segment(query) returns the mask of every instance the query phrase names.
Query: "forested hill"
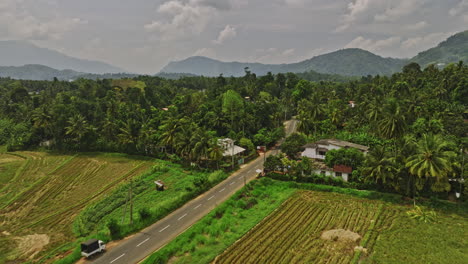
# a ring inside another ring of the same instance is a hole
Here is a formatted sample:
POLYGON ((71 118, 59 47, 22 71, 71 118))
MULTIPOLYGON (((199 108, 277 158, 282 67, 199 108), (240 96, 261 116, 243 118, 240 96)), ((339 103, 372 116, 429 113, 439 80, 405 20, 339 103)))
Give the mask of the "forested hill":
POLYGON ((309 71, 314 71, 318 73, 331 74, 336 74, 344 76, 390 75, 401 70, 406 63, 413 62, 420 64, 423 68, 431 64, 443 63, 443 65, 450 63, 456 63, 461 60, 467 63, 468 59, 468 31, 464 31, 448 38, 446 41, 441 42, 438 46, 425 51, 410 59, 404 59, 384 58, 365 50, 353 48, 340 50, 326 54, 317 56, 307 60, 296 63, 286 64, 269 64, 253 63, 231 62, 224 62, 204 57, 191 57, 181 61, 171 62, 160 71, 170 73, 183 72, 207 76, 217 76, 222 73, 225 76, 244 76, 244 67, 248 67, 250 71, 258 75, 264 75, 268 72, 277 73, 281 73, 292 72, 297 73, 309 71))
POLYGON ((21 66, 29 64, 41 64, 56 69, 62 70, 69 69, 80 72, 85 72, 101 74, 104 73, 115 73, 124 72, 124 70, 113 66, 103 62, 79 59, 65 55, 59 52, 44 48, 41 48, 25 41, 0 41, 0 66, 21 66))
POLYGON ((184 72, 206 76, 217 76, 221 74, 228 76, 244 76, 244 68, 248 67, 250 71, 258 75, 264 75, 269 72, 276 73, 294 72, 294 73, 310 71, 314 71, 319 73, 334 74, 350 76, 385 75, 391 74, 399 71, 406 61, 398 59, 384 58, 367 51, 359 49, 345 49, 318 56, 301 62, 289 64, 269 64, 253 63, 231 62, 224 62, 201 56, 191 57, 181 61, 171 62, 160 71, 169 73, 184 72))
POLYGON ((426 66, 430 64, 444 63, 444 64, 461 61, 468 62, 468 30, 463 32, 456 34, 450 37, 445 41, 441 42, 438 46, 430 49, 426 51, 420 53, 412 59, 410 60, 417 63, 422 66, 426 66))
MULTIPOLYGON (((116 73, 96 74, 79 72, 71 70, 59 70, 42 65, 36 64, 29 64, 31 65, 17 66, 0 66, 0 78, 10 78, 20 80, 46 80, 50 81, 55 79, 67 81, 79 79, 79 78, 95 80, 100 79, 111 79, 132 78, 140 76, 136 74, 124 73, 116 73)), ((170 79, 178 79, 182 77, 189 77, 194 76, 193 74, 179 73, 160 73, 154 76, 170 79)), ((341 80, 339 76, 333 76, 330 80, 340 81, 341 80)), ((303 77, 306 79, 313 78, 317 78, 317 75, 303 77)))

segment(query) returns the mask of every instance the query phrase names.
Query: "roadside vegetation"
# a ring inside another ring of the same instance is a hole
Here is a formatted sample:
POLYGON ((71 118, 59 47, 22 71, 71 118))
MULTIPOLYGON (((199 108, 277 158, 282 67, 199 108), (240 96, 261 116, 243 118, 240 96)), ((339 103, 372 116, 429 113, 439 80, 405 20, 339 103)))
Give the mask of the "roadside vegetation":
POLYGON ((142 228, 167 214, 198 194, 226 177, 224 172, 205 173, 186 170, 179 165, 167 161, 157 160, 146 157, 112 153, 84 153, 72 155, 25 151, 0 154, 0 217, 2 224, 0 228, 0 241, 1 261, 26 259, 49 262, 71 249, 77 248, 77 240, 82 240, 89 236, 99 236, 106 240, 119 238, 142 228), (128 194, 132 182, 133 204, 133 225, 129 223, 130 219, 128 194), (156 191, 154 180, 163 180, 167 189, 162 192, 156 191), (118 228, 110 232, 109 225, 113 220, 118 228), (123 208, 127 208, 125 216, 123 208))
POLYGON ((253 263, 267 262, 272 263, 392 263, 421 263, 421 258, 426 263, 459 263, 468 257, 467 241, 463 239, 467 227, 466 218, 466 211, 457 211, 456 206, 427 205, 422 207, 426 210, 430 207, 437 212, 436 220, 430 223, 419 221, 408 216, 411 205, 404 202, 401 196, 370 191, 363 191, 329 186, 275 181, 267 178, 250 183, 235 195, 174 240, 148 258, 143 263, 253 263), (325 231, 334 231, 341 229, 350 231, 355 234, 342 234, 338 232, 327 239, 323 235, 325 231), (412 245, 418 241, 418 245, 406 250, 408 243, 412 245))

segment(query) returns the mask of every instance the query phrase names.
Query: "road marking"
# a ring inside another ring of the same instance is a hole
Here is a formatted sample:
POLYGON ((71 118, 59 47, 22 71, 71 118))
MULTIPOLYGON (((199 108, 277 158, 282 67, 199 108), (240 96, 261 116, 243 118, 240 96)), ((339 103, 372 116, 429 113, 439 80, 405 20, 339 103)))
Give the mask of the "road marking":
POLYGON ((234 181, 229 184, 230 185, 231 185, 235 183, 235 181, 234 181))
POLYGON ((167 225, 167 226, 160 230, 159 232, 161 232, 168 228, 170 225, 167 225))
POLYGON ((179 221, 187 215, 187 213, 182 216, 178 218, 178 222, 179 221))
POLYGON ((146 239, 137 245, 138 248, 140 246, 149 240, 149 238, 146 239))
POLYGON ((193 209, 195 209, 199 208, 202 204, 200 204, 193 209))
POLYGON ((110 262, 111 263, 115 262, 116 261, 125 255, 125 253, 121 255, 110 262))
POLYGON ((214 199, 214 195, 207 199, 208 201, 212 199, 213 197, 214 199))
POLYGON ((219 191, 220 192, 222 192, 226 189, 224 188, 219 191))

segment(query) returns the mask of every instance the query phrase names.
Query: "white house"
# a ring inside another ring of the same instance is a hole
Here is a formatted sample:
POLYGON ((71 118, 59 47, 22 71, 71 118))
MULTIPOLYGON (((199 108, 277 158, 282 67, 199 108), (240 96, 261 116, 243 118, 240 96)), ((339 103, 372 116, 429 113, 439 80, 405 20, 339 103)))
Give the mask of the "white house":
POLYGON ((311 143, 304 146, 305 150, 302 152, 301 156, 319 160, 324 160, 327 151, 334 149, 349 148, 353 148, 357 149, 361 151, 365 154, 367 154, 369 147, 345 141, 334 139, 323 139, 325 140, 320 140, 314 143, 311 143))
POLYGON ((302 152, 301 156, 310 158, 315 160, 316 168, 314 171, 315 174, 330 176, 335 177, 341 177, 344 181, 348 181, 352 173, 352 168, 348 166, 342 165, 336 165, 332 168, 329 168, 322 162, 325 158, 326 154, 329 150, 345 148, 354 148, 359 150, 365 154, 367 153, 369 148, 366 146, 361 145, 345 141, 333 139, 326 139, 324 140, 320 140, 314 143, 311 143, 304 146, 305 150, 302 152))
POLYGON ((225 138, 223 139, 218 139, 218 144, 223 148, 224 152, 223 151, 223 156, 233 156, 241 153, 245 151, 245 149, 239 146, 235 145, 234 144, 234 140, 233 140, 229 138, 225 138))

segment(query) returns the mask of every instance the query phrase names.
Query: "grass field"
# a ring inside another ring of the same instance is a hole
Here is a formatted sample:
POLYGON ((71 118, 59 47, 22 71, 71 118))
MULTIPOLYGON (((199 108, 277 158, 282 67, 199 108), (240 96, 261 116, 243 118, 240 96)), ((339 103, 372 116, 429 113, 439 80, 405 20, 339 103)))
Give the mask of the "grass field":
MULTIPOLYGON (((128 210, 122 223, 122 214, 128 192, 129 179, 132 179, 134 188, 134 219, 139 220, 139 209, 146 208, 153 218, 161 217, 173 210, 187 193, 193 194, 193 179, 207 173, 186 171, 181 166, 164 161, 147 158, 114 153, 84 153, 73 155, 57 154, 41 152, 22 151, 11 153, 0 153, 0 263, 22 263, 28 261, 50 262, 71 252, 76 246, 77 237, 107 233, 106 224, 110 219, 115 219, 125 227, 129 218, 128 210), (156 192, 153 180, 162 179, 168 187, 165 192, 156 192)), ((226 177, 225 173, 215 172, 207 175, 210 182, 217 182, 226 177)), ((150 223, 140 221, 138 226, 129 227, 121 233, 126 234, 150 223)))
POLYGON ((78 213, 90 203, 101 198, 106 194, 110 192, 121 182, 141 174, 150 168, 154 163, 148 159, 117 154, 96 154, 66 155, 37 152, 16 152, 0 154, 0 253, 1 251, 0 262, 32 255, 36 252, 29 252, 21 247, 28 246, 28 242, 32 242, 39 239, 38 244, 46 244, 50 247, 73 239, 71 224, 78 213))
MULTIPOLYGON (((299 185, 263 179, 252 184, 253 190, 247 192, 245 189, 205 217, 183 234, 147 259, 145 263, 290 263, 458 263, 465 263, 468 258, 468 231, 467 213, 457 214, 447 209, 437 212, 437 222, 425 223, 409 218, 406 213, 413 206, 396 204, 375 199, 379 194, 374 192, 344 189, 335 187, 306 184, 299 185), (360 235, 361 239, 354 242, 343 240, 339 237, 327 240, 321 238, 322 232, 336 229, 348 230, 360 235), (251 207, 244 207, 251 198, 257 202, 251 207), (365 252, 355 250, 356 245, 365 248, 365 252), (328 192, 304 190, 303 189, 324 190, 328 192)), ((381 195, 385 200, 394 200, 391 196, 381 195)))

